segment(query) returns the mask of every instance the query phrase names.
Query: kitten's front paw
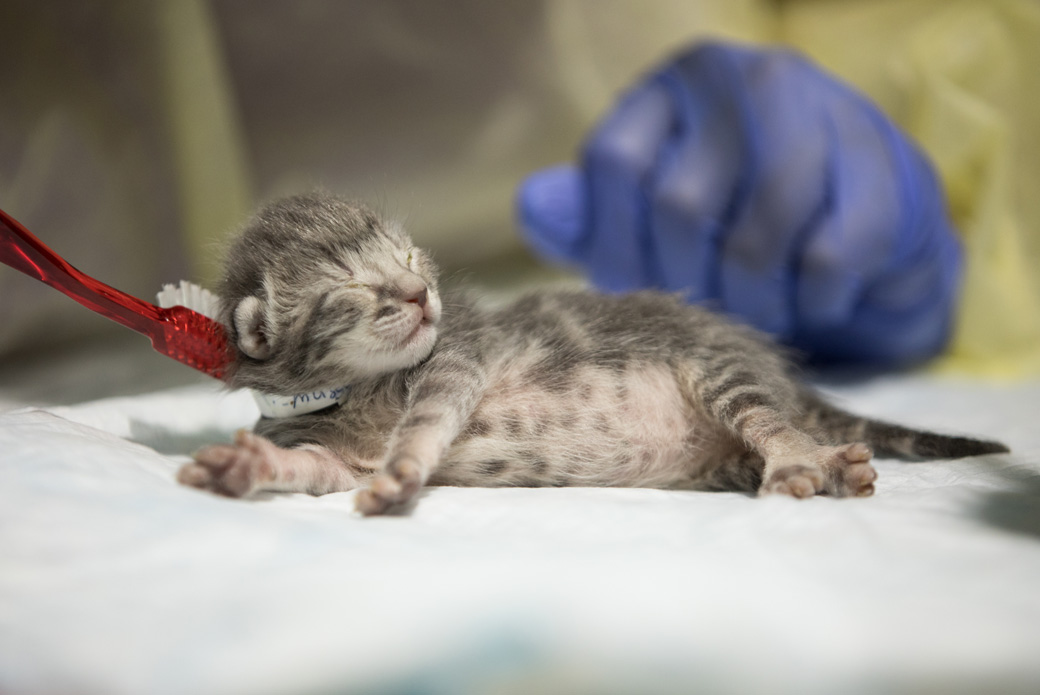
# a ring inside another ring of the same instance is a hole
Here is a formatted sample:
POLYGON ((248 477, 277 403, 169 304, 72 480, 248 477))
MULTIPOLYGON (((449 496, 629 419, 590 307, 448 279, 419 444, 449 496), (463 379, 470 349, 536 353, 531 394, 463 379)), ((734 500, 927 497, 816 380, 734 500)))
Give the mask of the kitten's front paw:
POLYGON ((241 429, 236 434, 234 445, 214 445, 205 447, 196 453, 194 461, 183 466, 177 474, 177 480, 182 484, 231 497, 243 497, 262 488, 263 484, 273 480, 275 469, 270 460, 276 452, 276 446, 264 438, 241 429))
POLYGON ((392 461, 372 480, 369 487, 358 492, 355 501, 356 509, 364 515, 384 514, 393 506, 407 502, 415 497, 424 482, 421 465, 411 457, 402 457, 392 461))

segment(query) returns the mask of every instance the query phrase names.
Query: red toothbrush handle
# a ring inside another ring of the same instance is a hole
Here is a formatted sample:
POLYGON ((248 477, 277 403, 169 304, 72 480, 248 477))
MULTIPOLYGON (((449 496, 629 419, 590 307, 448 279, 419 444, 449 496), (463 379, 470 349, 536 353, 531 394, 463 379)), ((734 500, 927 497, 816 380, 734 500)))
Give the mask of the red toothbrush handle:
POLYGON ((184 307, 164 309, 117 290, 79 271, 55 253, 4 211, 0 209, 0 261, 57 289, 89 309, 149 337, 157 351, 217 378, 222 378, 230 360, 225 332, 221 324, 184 307))

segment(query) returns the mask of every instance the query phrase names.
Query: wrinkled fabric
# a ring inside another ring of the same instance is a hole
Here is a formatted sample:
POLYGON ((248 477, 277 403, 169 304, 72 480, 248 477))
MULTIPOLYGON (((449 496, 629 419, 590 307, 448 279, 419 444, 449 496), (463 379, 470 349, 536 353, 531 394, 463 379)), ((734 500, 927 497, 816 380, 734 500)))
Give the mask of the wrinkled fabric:
POLYGON ((177 485, 174 472, 194 448, 224 440, 257 417, 249 393, 223 394, 208 386, 0 415, 0 690, 5 692, 210 693, 366 692, 377 693, 595 692, 610 693, 1035 693, 1040 687, 1040 592, 1040 433, 1023 414, 1037 412, 1040 382, 1009 386, 918 377, 896 378, 828 389, 849 409, 944 431, 1002 439, 1014 453, 944 462, 878 461, 877 494, 861 500, 756 498, 744 494, 593 488, 513 489, 427 488, 414 509, 400 516, 362 518, 353 513, 353 493, 270 495, 247 501, 229 499, 177 485))

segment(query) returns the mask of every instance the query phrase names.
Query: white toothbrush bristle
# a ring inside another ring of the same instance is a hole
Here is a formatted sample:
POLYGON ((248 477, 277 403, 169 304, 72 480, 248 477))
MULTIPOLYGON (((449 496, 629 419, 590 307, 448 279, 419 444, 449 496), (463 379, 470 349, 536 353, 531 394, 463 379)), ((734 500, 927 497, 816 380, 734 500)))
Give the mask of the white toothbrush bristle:
POLYGON ((157 295, 158 306, 165 308, 176 306, 182 306, 202 314, 215 320, 218 313, 218 296, 208 290, 196 284, 182 280, 178 285, 170 284, 164 284, 162 289, 157 295))

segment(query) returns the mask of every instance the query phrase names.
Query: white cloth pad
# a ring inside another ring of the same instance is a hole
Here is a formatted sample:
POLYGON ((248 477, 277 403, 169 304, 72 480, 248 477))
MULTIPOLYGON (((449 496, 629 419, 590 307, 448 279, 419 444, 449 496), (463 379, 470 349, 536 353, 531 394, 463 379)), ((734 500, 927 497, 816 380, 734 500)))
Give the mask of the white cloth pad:
POLYGON ((501 692, 691 693, 1040 692, 1040 383, 1006 386, 912 376, 828 389, 849 409, 910 424, 1004 440, 1014 454, 927 464, 880 460, 877 495, 865 500, 754 498, 746 495, 631 489, 427 489, 415 509, 398 516, 364 519, 353 513, 353 494, 268 496, 243 502, 177 486, 174 471, 198 445, 225 440, 257 416, 250 396, 200 387, 58 408, 19 410, 0 415, 0 691, 14 693, 434 693, 501 692))

